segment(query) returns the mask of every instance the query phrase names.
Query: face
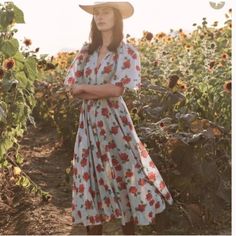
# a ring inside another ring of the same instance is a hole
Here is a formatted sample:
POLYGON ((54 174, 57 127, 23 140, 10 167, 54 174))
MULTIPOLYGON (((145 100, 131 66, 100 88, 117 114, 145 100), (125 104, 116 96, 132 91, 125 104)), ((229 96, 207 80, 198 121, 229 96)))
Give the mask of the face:
POLYGON ((93 14, 96 25, 98 29, 98 30, 103 31, 108 31, 112 29, 114 25, 114 12, 112 8, 110 7, 98 7, 94 9, 94 14, 93 14))

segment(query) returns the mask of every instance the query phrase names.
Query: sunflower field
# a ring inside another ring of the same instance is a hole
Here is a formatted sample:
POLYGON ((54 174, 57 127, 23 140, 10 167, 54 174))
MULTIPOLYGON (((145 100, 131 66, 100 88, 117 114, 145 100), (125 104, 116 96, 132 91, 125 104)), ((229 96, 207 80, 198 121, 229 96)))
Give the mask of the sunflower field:
MULTIPOLYGON (((129 110, 137 132, 168 185, 174 199, 174 205, 170 207, 162 214, 157 216, 157 225, 139 227, 139 234, 222 234, 231 231, 231 94, 232 67, 231 58, 232 11, 230 8, 225 14, 225 22, 223 27, 218 27, 218 22, 208 25, 207 18, 203 18, 201 24, 193 23, 192 33, 186 33, 181 29, 155 33, 144 31, 141 38, 134 38, 130 35, 126 35, 125 40, 137 48, 141 56, 142 86, 138 92, 127 91, 123 96, 129 110)), ((67 186, 70 186, 73 173, 71 161, 73 154, 75 136, 78 128, 80 108, 83 101, 73 97, 65 90, 63 83, 68 68, 77 52, 60 52, 56 55, 49 57, 45 55, 39 54, 40 48, 32 49, 32 43, 30 39, 25 39, 20 47, 20 42, 14 36, 17 31, 13 26, 24 23, 24 14, 17 6, 10 2, 0 4, 0 184, 0 233, 6 233, 11 217, 16 214, 14 202, 18 193, 30 194, 31 198, 39 197, 47 204, 54 195, 31 176, 24 167, 26 160, 21 147, 21 141, 29 130, 40 125, 48 134, 55 131, 56 139, 60 141, 60 148, 65 149, 67 154, 64 158, 70 161, 63 168, 67 186)))

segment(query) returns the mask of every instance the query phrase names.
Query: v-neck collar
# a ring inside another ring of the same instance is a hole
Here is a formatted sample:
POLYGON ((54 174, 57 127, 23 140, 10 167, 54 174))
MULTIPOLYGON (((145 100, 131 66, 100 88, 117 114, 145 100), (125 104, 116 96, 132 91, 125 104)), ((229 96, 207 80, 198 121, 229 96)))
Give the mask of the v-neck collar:
POLYGON ((100 46, 96 51, 95 66, 95 67, 97 70, 98 71, 104 61, 111 52, 111 51, 108 50, 108 51, 102 59, 99 64, 98 66, 97 63, 99 55, 99 52, 100 46))

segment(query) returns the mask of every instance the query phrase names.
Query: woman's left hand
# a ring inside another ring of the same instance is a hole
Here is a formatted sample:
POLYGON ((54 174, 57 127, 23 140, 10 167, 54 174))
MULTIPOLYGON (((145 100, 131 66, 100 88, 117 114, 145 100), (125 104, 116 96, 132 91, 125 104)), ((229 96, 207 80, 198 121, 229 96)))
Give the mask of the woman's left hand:
POLYGON ((71 94, 74 96, 78 95, 84 92, 83 87, 82 85, 74 84, 73 84, 71 88, 71 94))

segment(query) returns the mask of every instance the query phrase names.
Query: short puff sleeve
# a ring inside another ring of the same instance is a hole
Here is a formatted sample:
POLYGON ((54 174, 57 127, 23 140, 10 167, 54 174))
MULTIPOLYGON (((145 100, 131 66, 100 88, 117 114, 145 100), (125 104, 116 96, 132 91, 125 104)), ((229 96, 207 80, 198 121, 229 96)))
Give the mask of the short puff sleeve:
POLYGON ((70 88, 71 86, 72 85, 76 83, 77 84, 83 84, 84 67, 85 65, 88 54, 87 53, 88 45, 86 44, 85 43, 79 52, 78 52, 70 65, 65 77, 64 81, 64 85, 66 88, 70 88))
POLYGON ((137 90, 141 88, 141 70, 140 59, 139 54, 136 48, 130 44, 126 43, 123 43, 121 47, 119 48, 118 52, 117 67, 115 73, 110 82, 110 83, 118 86, 122 86, 131 90, 137 90))

